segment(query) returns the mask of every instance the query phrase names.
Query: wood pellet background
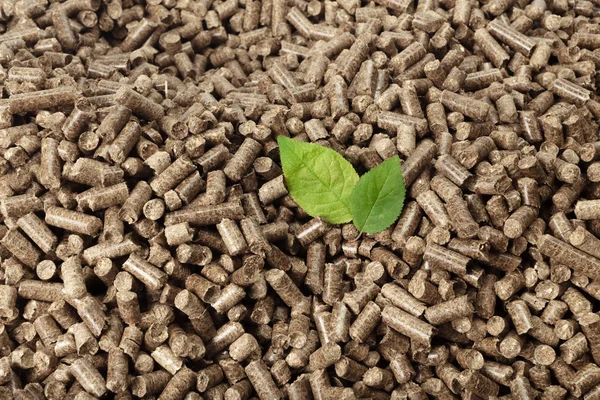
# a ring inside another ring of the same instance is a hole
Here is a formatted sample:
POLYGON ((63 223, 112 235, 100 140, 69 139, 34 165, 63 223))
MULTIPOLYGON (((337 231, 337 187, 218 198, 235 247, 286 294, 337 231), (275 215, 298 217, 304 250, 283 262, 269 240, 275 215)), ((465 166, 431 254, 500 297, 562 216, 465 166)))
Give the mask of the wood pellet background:
POLYGON ((597 69, 600 65, 600 0, 96 0, 0 0, 0 400, 148 399, 165 400, 534 399, 600 399, 600 99, 597 94, 597 69), (339 151, 361 174, 399 153, 408 195, 399 221, 377 235, 360 234, 352 224, 333 226, 309 216, 288 196, 276 139, 281 134, 339 151))

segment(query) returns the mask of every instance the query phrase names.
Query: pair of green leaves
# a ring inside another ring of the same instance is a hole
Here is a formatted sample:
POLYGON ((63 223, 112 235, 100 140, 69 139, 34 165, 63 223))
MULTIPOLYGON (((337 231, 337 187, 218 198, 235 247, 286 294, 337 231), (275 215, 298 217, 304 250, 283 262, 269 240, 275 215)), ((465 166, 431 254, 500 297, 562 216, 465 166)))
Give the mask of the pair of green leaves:
POLYGON ((352 221, 360 232, 375 233, 388 228, 398 217, 402 209, 405 196, 405 190, 399 156, 392 157, 359 178, 352 165, 334 150, 315 144, 301 142, 279 135, 278 140, 282 165, 289 192, 293 199, 311 216, 322 216, 328 223, 337 224, 352 221))

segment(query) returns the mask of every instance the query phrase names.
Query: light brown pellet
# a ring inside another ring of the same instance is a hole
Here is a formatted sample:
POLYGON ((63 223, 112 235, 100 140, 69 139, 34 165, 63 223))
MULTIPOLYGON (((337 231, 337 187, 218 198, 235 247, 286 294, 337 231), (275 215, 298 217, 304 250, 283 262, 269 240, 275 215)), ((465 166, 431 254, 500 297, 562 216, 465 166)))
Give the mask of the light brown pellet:
POLYGON ((83 387, 88 393, 98 397, 102 396, 106 391, 106 384, 104 379, 95 366, 91 362, 84 358, 79 358, 73 362, 70 367, 71 372, 75 378, 83 387))
POLYGON ((98 235, 102 227, 102 221, 96 217, 91 215, 58 207, 52 207, 46 210, 45 222, 49 225, 90 236, 94 236, 98 235))

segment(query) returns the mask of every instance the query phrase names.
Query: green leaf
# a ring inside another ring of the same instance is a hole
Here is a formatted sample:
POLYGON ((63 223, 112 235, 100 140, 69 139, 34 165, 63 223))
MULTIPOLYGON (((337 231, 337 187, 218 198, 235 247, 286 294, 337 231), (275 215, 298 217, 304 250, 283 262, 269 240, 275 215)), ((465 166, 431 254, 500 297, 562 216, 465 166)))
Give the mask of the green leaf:
POLYGON ((398 217, 402 209, 405 197, 405 189, 399 156, 394 156, 362 176, 352 192, 350 199, 350 207, 354 224, 361 232, 372 233, 379 232, 389 227, 398 217))
POLYGON ((281 161, 289 192, 292 197, 305 212, 314 217, 321 216, 325 221, 334 224, 349 222, 352 217, 349 204, 350 193, 358 180, 358 176, 352 165, 337 152, 328 148, 315 144, 301 142, 279 135, 278 140, 280 151, 281 161))

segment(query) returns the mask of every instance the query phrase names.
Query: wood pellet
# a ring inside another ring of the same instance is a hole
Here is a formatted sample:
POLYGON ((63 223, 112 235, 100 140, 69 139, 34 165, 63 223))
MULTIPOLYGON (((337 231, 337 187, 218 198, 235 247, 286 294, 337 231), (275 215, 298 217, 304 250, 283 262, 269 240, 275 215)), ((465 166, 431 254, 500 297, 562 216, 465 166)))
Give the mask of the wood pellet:
POLYGON ((22 400, 154 399, 161 400, 260 400, 600 399, 600 100, 596 87, 600 56, 600 0, 376 0, 372 2, 346 0, 2 0, 0 8, 0 398, 22 400), (407 193, 403 211, 394 225, 377 234, 360 233, 352 223, 333 225, 302 210, 288 192, 276 143, 279 135, 328 147, 343 155, 361 175, 399 154, 407 193))

